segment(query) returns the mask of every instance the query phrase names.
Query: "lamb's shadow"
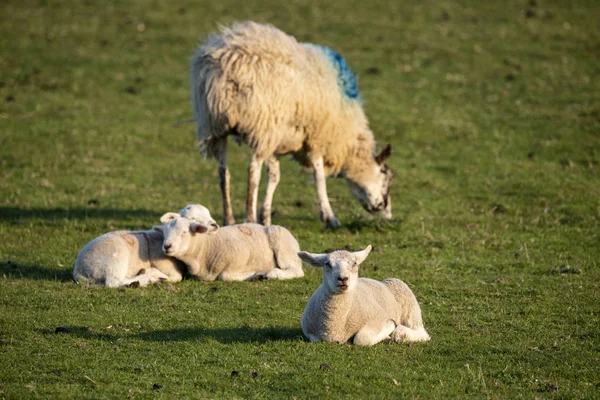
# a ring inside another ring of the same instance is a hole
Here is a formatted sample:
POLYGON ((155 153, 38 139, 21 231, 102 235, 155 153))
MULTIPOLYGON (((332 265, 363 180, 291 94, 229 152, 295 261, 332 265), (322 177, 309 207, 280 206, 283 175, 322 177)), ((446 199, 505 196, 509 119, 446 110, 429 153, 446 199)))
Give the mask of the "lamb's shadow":
POLYGON ((300 328, 285 328, 279 327, 255 328, 244 326, 237 328, 185 328, 181 329, 159 330, 132 334, 130 333, 115 333, 111 332, 103 333, 94 332, 94 330, 86 327, 72 326, 58 327, 54 329, 48 329, 39 331, 44 334, 66 334, 75 336, 83 339, 98 340, 113 342, 119 339, 126 338, 137 338, 149 342, 177 342, 200 341, 208 339, 212 339, 224 344, 247 343, 256 343, 256 344, 279 341, 294 341, 301 342, 306 341, 300 328))
POLYGON ((160 330, 136 334, 136 336, 144 341, 157 342, 171 342, 201 340, 208 338, 213 339, 223 344, 242 343, 263 343, 277 341, 305 341, 301 329, 283 328, 279 327, 257 328, 244 326, 237 328, 204 328, 196 329, 192 328, 165 330, 160 330))
POLYGON ((73 281, 72 274, 72 268, 68 267, 46 267, 38 265, 27 265, 15 263, 10 261, 0 263, 0 276, 10 279, 33 280, 38 280, 59 281, 64 282, 69 281, 73 281))
POLYGON ((89 207, 71 208, 55 208, 51 209, 35 208, 30 209, 13 207, 0 207, 0 220, 7 221, 21 221, 27 219, 44 219, 48 220, 63 219, 79 219, 92 218, 117 219, 121 220, 135 218, 153 218, 158 219, 162 214, 158 211, 142 209, 126 209, 104 208, 89 207))

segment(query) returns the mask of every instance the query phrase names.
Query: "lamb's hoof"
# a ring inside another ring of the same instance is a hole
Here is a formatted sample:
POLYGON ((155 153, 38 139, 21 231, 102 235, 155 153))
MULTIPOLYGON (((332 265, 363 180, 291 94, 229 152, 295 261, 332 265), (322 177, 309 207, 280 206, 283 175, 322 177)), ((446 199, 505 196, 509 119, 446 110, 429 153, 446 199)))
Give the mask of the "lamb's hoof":
POLYGON ((130 284, 126 285, 126 287, 131 288, 138 288, 140 287, 140 283, 139 281, 136 281, 132 282, 130 284))
POLYGON ((407 329, 402 326, 398 326, 390 335, 391 341, 397 343, 401 343, 407 341, 407 334, 406 330, 407 329))
POLYGON ((266 274, 258 273, 256 274, 255 274, 249 278, 248 277, 248 281, 260 281, 265 280, 268 278, 264 275, 266 274))

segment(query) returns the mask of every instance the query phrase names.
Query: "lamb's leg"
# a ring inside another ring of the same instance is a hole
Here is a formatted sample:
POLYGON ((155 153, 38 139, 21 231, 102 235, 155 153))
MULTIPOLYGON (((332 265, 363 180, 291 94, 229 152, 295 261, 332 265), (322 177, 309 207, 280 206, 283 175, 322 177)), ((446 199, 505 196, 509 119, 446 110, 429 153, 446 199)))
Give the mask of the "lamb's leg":
POLYGON ((256 274, 253 272, 245 272, 227 271, 223 271, 219 276, 218 278, 223 281, 242 281, 249 280, 256 274))
POLYGON ((364 346, 370 346, 378 343, 385 339, 389 338, 391 333, 396 329, 396 324, 393 320, 389 320, 382 326, 378 324, 376 325, 369 324, 359 330, 354 337, 354 344, 364 346))
POLYGON ((341 226, 341 224, 334 215, 328 199, 326 185, 326 177, 324 171, 323 160, 321 156, 312 162, 314 170, 314 175, 317 187, 318 198, 320 205, 320 219, 332 228, 337 228, 341 226))
POLYGON ((219 163, 219 182, 222 195, 223 213, 223 225, 226 226, 235 224, 232 209, 230 193, 230 173, 227 164, 227 138, 223 138, 219 141, 217 153, 217 159, 219 163))
POLYGON ((258 194, 263 160, 258 158, 255 153, 252 157, 248 170, 248 188, 246 206, 246 217, 245 222, 256 223, 257 219, 257 214, 256 210, 257 206, 258 194))
POLYGON ((267 176, 267 186, 264 201, 259 213, 259 222, 266 226, 271 226, 271 214, 273 197, 276 189, 280 181, 280 166, 278 157, 274 155, 266 160, 268 173, 267 176))
POLYGON ((390 336, 393 342, 404 342, 425 341, 429 341, 430 337, 423 327, 418 328, 414 329, 409 328, 403 325, 398 325, 395 329, 390 336))
POLYGON ((301 267, 299 268, 294 268, 286 269, 274 268, 270 270, 265 272, 257 273, 251 279, 282 279, 280 280, 289 279, 303 277, 304 273, 301 267))

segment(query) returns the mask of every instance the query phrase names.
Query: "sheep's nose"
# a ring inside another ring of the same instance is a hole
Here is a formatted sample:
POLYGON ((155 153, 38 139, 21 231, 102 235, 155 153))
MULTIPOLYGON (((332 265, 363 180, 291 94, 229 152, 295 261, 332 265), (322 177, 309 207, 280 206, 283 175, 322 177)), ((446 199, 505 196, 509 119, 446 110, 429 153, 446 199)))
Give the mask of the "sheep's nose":
POLYGON ((163 245, 164 251, 168 251, 172 246, 171 244, 165 244, 163 245))
POLYGON ((338 280, 344 283, 346 283, 348 281, 348 277, 338 277, 338 280))

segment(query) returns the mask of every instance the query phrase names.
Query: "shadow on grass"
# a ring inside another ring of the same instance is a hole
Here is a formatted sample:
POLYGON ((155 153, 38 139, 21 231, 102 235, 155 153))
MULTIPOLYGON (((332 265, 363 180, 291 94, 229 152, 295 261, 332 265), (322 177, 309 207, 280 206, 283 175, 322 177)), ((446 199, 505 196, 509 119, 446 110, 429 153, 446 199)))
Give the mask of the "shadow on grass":
POLYGON ((67 266, 63 267, 47 267, 36 265, 22 265, 9 261, 0 263, 0 277, 4 277, 8 279, 35 280, 62 281, 61 282, 73 281, 72 274, 72 268, 67 266))
POLYGON ((98 208, 93 207, 83 208, 59 208, 47 209, 37 208, 27 209, 12 207, 0 207, 0 220, 5 221, 18 221, 26 219, 38 219, 38 218, 51 220, 58 219, 76 219, 93 218, 116 219, 143 218, 152 217, 158 220, 161 214, 160 212, 142 209, 130 209, 98 208))
POLYGON ((113 342, 121 338, 130 338, 139 339, 149 342, 181 342, 212 339, 224 344, 245 343, 264 343, 276 341, 306 341, 300 328, 282 328, 278 327, 260 328, 255 328, 244 326, 237 328, 186 328, 182 329, 160 330, 133 334, 125 333, 98 333, 87 327, 71 326, 62 326, 52 329, 40 330, 41 334, 61 334, 72 335, 84 339, 97 340, 101 340, 113 342))
POLYGON ((208 328, 198 329, 188 328, 184 329, 162 330, 140 333, 135 336, 145 341, 158 342, 183 341, 188 341, 209 338, 213 339, 225 344, 238 343, 262 343, 274 341, 305 341, 301 329, 271 327, 267 328, 255 328, 243 326, 238 328, 208 328))

